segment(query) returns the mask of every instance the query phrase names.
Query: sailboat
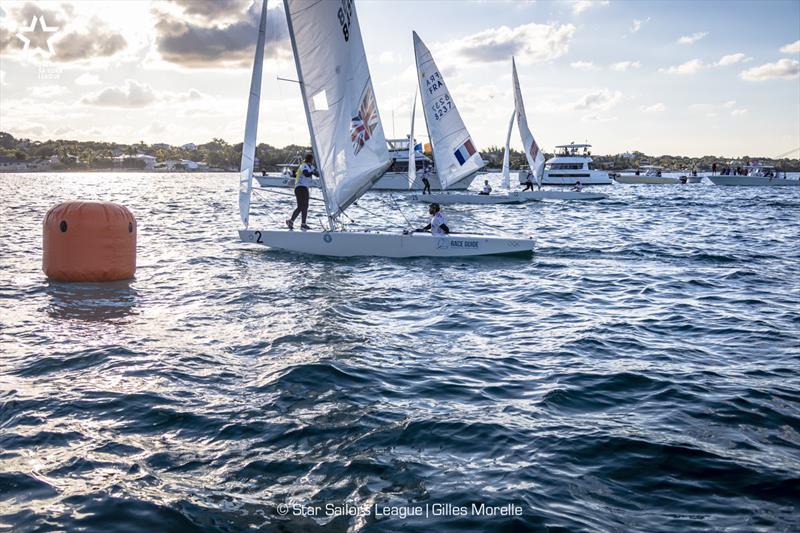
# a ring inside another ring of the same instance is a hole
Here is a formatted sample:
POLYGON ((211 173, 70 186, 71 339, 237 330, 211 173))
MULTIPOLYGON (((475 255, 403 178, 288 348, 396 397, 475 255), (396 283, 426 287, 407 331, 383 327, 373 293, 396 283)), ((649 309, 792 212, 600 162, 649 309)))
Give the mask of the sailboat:
MULTIPOLYGON (((489 195, 467 194, 433 195, 433 201, 441 203, 490 204, 508 204, 538 201, 545 199, 572 200, 597 200, 606 198, 605 194, 576 191, 547 191, 541 190, 542 177, 545 160, 529 128, 515 63, 512 57, 512 80, 515 108, 510 120, 507 132, 503 163, 503 186, 508 192, 501 194, 489 195), (510 173, 509 166, 510 140, 515 117, 527 162, 540 189, 536 191, 510 191, 510 173)), ((421 200, 420 195, 414 198, 421 200)))
POLYGON ((336 257, 371 256, 396 257, 456 257, 501 254, 532 254, 534 243, 532 239, 509 238, 467 234, 432 235, 428 233, 360 231, 347 231, 342 221, 344 211, 363 195, 391 164, 374 94, 354 1, 332 2, 313 0, 284 0, 285 13, 314 154, 320 175, 321 189, 327 216, 322 230, 299 231, 272 229, 253 229, 249 227, 249 211, 266 26, 267 1, 263 0, 248 106, 239 194, 240 214, 244 228, 238 231, 241 241, 286 251, 336 257))

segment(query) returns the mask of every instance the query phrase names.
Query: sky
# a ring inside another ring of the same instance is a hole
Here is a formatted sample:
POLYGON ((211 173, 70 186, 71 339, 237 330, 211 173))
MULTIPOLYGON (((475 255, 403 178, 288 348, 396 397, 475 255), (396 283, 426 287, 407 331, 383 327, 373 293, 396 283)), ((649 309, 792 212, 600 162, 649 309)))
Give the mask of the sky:
MULTIPOLYGON (((595 153, 611 154, 637 150, 650 154, 744 156, 800 155, 800 1, 648 1, 644 0, 420 1, 357 0, 356 6, 386 137, 402 137, 408 134, 412 99, 417 88, 411 34, 414 29, 431 50, 478 149, 503 144, 512 107, 511 56, 516 58, 528 121, 539 145, 547 149, 571 141, 593 143, 595 153)), ((260 0, 92 0, 24 1, 0 0, 0 131, 36 140, 63 139, 181 144, 206 142, 218 136, 231 143, 242 142, 260 0)), ((270 0, 258 141, 275 145, 310 144, 298 84, 276 78, 297 79, 281 1, 270 0)), ((522 148, 516 131, 512 136, 512 147, 522 148)))

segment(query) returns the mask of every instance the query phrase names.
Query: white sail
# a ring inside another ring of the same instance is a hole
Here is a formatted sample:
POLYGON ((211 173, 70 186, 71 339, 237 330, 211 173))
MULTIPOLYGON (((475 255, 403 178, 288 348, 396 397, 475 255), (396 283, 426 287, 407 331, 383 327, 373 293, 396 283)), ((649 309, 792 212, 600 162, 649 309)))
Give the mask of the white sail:
POLYGON ((460 115, 430 52, 414 31, 413 36, 416 64, 421 96, 437 173, 443 189, 448 187, 482 168, 485 164, 473 143, 460 115))
POLYGON ((414 101, 413 99, 411 118, 411 128, 409 137, 408 156, 408 182, 409 190, 411 190, 416 179, 416 162, 414 140, 414 132, 415 112, 417 95, 415 90, 414 101))
POLYGON ((353 0, 332 1, 310 0, 284 0, 284 4, 302 93, 327 210, 330 217, 334 218, 367 190, 388 168, 390 160, 375 98, 355 7, 353 0))
POLYGON ((515 63, 512 56, 512 67, 515 109, 517 116, 517 123, 525 155, 530 167, 539 186, 541 186, 542 174, 545 161, 544 155, 539 148, 529 128, 526 116, 515 63))
POLYGON ((260 20, 258 37, 251 80, 246 120, 245 132, 240 169, 239 200, 240 216, 245 228, 248 228, 249 220, 250 201, 252 192, 252 176, 254 168, 257 131, 261 93, 263 59, 266 33, 267 7, 267 0, 263 0, 260 20))
POLYGON ((503 178, 502 185, 505 189, 510 189, 510 140, 513 127, 514 118, 516 114, 516 111, 512 111, 507 132, 507 135, 503 159, 502 174, 503 178))

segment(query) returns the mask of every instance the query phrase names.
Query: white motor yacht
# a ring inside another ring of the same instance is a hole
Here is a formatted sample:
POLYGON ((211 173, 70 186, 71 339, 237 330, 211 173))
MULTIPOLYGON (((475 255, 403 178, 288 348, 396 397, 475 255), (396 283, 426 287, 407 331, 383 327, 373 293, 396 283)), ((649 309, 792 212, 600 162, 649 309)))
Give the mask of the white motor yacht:
POLYGON ((620 183, 629 184, 677 184, 686 183, 686 176, 663 176, 663 167, 655 165, 643 165, 632 173, 624 172, 614 176, 614 180, 620 183))
MULTIPOLYGON (((590 150, 591 144, 569 144, 556 146, 555 156, 545 163, 542 179, 542 185, 554 185, 571 186, 579 182, 583 185, 605 185, 613 183, 608 173, 594 168, 590 150)), ((527 181, 525 172, 519 172, 519 180, 522 185, 527 181)))
MULTIPOLYGON (((403 139, 386 139, 389 154, 393 161, 390 167, 372 187, 371 190, 420 191, 424 188, 422 181, 422 172, 425 165, 430 165, 434 171, 428 177, 432 190, 442 190, 441 184, 437 175, 433 161, 419 150, 415 150, 415 162, 417 177, 409 190, 408 162, 409 158, 409 141, 407 137, 403 139)), ((473 173, 448 187, 448 190, 466 190, 478 174, 473 173)))

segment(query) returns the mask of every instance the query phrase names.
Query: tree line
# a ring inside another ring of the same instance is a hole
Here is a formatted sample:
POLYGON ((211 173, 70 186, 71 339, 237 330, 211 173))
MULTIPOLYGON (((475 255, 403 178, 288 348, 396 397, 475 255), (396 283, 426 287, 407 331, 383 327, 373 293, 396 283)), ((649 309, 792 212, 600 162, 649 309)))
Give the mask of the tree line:
MULTIPOLYGON (((208 142, 191 147, 167 146, 143 143, 127 144, 109 142, 62 140, 32 141, 28 139, 18 139, 6 132, 0 132, 0 157, 13 158, 21 162, 48 159, 58 155, 58 163, 53 165, 53 169, 75 170, 113 168, 113 157, 120 155, 133 156, 139 154, 154 156, 157 162, 172 160, 188 160, 205 163, 210 168, 228 170, 238 170, 241 158, 242 143, 231 144, 220 138, 215 138, 208 142)), ((649 164, 658 165, 670 170, 681 171, 688 170, 709 171, 715 162, 719 168, 733 159, 744 165, 756 161, 763 164, 775 166, 784 171, 800 171, 800 159, 741 156, 737 157, 713 156, 692 157, 668 155, 650 156, 637 151, 627 154, 605 155, 592 154, 596 168, 617 171, 649 164)), ((259 163, 257 170, 275 171, 279 165, 311 151, 309 146, 291 145, 280 148, 262 143, 257 146, 256 153, 259 163)), ((503 147, 491 146, 480 152, 490 168, 502 167, 503 147)), ((512 149, 510 153, 510 164, 513 169, 525 168, 527 163, 523 152, 512 149)), ((553 156, 546 153, 546 159, 553 156)))

